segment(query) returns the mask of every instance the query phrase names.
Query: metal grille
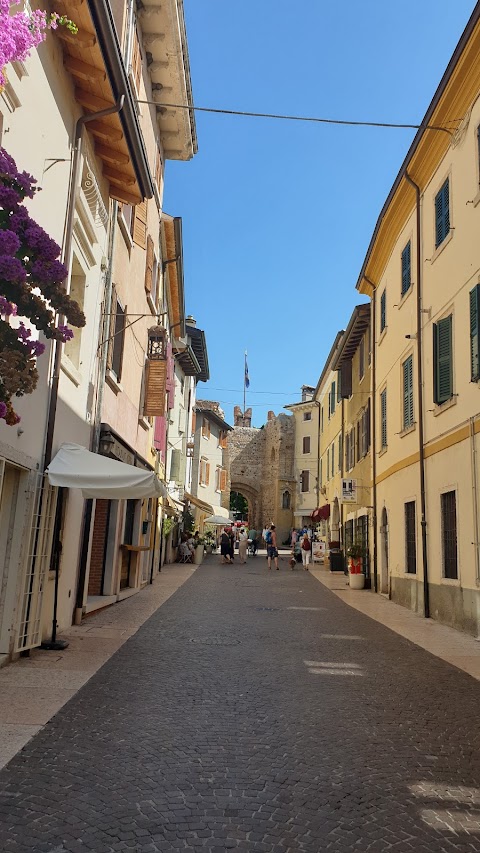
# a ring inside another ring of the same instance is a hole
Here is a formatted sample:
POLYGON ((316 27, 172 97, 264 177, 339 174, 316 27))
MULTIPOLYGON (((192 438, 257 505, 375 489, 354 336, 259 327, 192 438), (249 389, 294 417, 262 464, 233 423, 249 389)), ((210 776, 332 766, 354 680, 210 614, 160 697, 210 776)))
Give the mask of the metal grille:
POLYGON ((363 548, 364 556, 364 571, 367 579, 370 575, 369 552, 369 520, 367 515, 362 515, 356 519, 356 538, 363 548))
POLYGON ((445 578, 451 578, 456 579, 458 575, 457 542, 456 500, 456 494, 454 490, 441 495, 442 535, 443 565, 443 573, 445 578))
POLYGON ((41 641, 41 619, 43 595, 50 563, 57 494, 57 489, 51 487, 46 476, 39 474, 36 478, 34 491, 30 532, 26 561, 21 604, 21 611, 15 648, 17 652, 26 650, 39 645, 41 641))
POLYGON ((407 573, 416 573, 416 509, 414 500, 409 502, 405 503, 405 548, 406 570, 407 573))

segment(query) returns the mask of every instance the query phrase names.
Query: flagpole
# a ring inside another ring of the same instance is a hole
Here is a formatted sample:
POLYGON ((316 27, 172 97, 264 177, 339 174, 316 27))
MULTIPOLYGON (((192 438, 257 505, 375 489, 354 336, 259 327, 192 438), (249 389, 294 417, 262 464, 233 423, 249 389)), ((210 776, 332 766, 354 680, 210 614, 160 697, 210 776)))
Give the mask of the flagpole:
POLYGON ((244 418, 242 419, 245 419, 246 404, 246 381, 247 359, 247 351, 245 351, 244 360, 244 385, 243 404, 244 402, 243 409, 243 414, 244 418))

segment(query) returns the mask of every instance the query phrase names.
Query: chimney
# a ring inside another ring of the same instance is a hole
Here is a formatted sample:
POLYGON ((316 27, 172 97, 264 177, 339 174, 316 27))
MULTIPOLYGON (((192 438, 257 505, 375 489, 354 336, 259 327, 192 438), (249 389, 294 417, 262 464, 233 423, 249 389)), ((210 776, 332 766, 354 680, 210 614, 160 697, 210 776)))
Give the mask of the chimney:
POLYGON ((275 415, 274 411, 270 411, 272 410, 268 411, 268 420, 269 422, 274 420, 275 419, 275 415))
POLYGON ((192 315, 188 315, 186 318, 186 324, 192 327, 196 327, 196 320, 192 315))
POLYGON ((243 421, 242 412, 241 408, 238 405, 234 407, 234 426, 243 426, 243 421))

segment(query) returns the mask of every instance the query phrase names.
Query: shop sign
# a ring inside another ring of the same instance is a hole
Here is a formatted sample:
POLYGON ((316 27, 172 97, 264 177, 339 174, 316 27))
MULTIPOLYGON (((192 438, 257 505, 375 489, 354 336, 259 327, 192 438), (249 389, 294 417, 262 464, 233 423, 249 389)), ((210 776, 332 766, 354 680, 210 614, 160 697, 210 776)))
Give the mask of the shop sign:
POLYGON ((357 503, 357 479, 342 479, 342 502, 357 503))

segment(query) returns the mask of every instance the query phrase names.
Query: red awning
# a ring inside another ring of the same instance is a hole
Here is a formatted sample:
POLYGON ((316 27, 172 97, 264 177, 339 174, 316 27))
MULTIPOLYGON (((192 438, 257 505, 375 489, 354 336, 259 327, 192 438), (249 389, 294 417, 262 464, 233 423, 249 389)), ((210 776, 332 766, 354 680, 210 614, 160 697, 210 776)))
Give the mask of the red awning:
POLYGON ((330 504, 326 504, 314 510, 311 516, 313 522, 317 522, 323 520, 327 520, 330 516, 330 504))

